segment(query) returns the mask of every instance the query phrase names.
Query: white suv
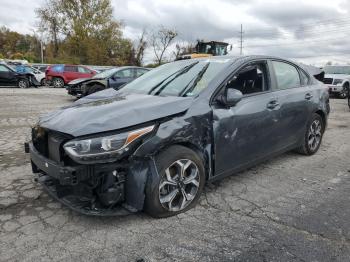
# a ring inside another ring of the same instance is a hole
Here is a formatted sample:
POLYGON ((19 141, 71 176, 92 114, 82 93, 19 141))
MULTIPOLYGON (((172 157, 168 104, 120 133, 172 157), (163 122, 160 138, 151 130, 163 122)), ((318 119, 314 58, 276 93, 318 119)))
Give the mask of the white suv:
POLYGON ((323 82, 329 87, 329 93, 331 94, 335 94, 342 98, 346 98, 348 96, 350 88, 349 89, 350 79, 350 65, 348 65, 342 66, 339 65, 335 66, 326 66, 324 67, 325 75, 323 82))

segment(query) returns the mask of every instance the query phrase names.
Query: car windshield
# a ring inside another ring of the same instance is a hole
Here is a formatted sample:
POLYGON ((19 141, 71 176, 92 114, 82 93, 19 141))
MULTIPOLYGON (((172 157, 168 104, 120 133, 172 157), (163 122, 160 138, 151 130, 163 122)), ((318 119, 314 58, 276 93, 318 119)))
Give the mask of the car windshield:
POLYGON ((111 69, 109 69, 99 73, 93 76, 92 78, 106 78, 111 76, 120 69, 114 68, 111 69))
POLYGON ((350 66, 326 66, 324 69, 325 73, 328 74, 345 74, 350 75, 350 66))
POLYGON ((132 82, 126 85, 122 89, 123 91, 162 96, 194 96, 198 94, 207 87, 210 81, 216 76, 226 67, 229 65, 229 59, 205 59, 201 60, 191 60, 179 61, 163 65, 143 75, 132 82))

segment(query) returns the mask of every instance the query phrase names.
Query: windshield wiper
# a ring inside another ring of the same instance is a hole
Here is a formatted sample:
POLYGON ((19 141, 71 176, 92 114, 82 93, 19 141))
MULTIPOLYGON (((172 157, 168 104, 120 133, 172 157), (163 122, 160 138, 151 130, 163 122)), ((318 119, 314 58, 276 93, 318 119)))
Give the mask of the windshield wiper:
POLYGON ((169 76, 153 87, 151 89, 148 93, 149 95, 159 87, 167 80, 173 76, 175 77, 172 79, 158 90, 154 95, 159 95, 160 92, 169 84, 175 79, 179 76, 186 72, 195 65, 199 63, 199 61, 197 61, 175 72, 169 76))
POLYGON ((180 91, 179 96, 183 96, 187 93, 193 91, 193 90, 198 83, 200 81, 207 70, 209 66, 210 63, 208 62, 197 75, 193 80, 193 83, 191 86, 190 84, 192 81, 192 80, 180 91))

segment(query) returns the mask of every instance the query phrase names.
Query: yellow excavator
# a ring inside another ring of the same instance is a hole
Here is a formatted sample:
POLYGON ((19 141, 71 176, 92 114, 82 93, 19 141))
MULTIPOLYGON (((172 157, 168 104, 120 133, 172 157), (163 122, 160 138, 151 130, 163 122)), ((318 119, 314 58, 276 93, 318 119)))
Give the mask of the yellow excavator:
MULTIPOLYGON (((190 54, 185 54, 180 56, 175 60, 180 60, 197 58, 204 57, 216 56, 227 55, 228 51, 229 44, 224 42, 214 41, 208 41, 198 40, 196 45, 192 53, 190 54)), ((230 44, 230 48, 232 49, 232 47, 230 44)))

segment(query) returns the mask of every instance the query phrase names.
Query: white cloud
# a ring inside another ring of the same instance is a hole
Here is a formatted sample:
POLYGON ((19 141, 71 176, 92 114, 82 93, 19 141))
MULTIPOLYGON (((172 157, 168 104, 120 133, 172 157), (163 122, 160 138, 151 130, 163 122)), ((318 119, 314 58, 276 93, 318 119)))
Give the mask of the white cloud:
MULTIPOLYGON (((162 24, 167 27, 176 29, 180 32, 179 41, 193 42, 197 39, 225 40, 234 45, 233 54, 238 54, 238 33, 241 22, 244 28, 244 54, 265 54, 281 56, 292 58, 309 63, 321 64, 329 60, 344 62, 350 61, 350 52, 347 40, 349 36, 350 22, 349 14, 350 8, 349 0, 335 0, 331 1, 321 0, 247 0, 243 1, 237 0, 178 0, 174 1, 152 0, 111 0, 114 10, 115 18, 123 21, 125 25, 124 32, 125 36, 135 40, 144 28, 151 30, 162 24)), ((35 9, 45 2, 42 0, 25 0, 19 1, 3 0, 0 12, 0 24, 22 33, 31 33, 35 26, 35 9)), ((147 53, 147 60, 151 59, 151 52, 147 53)))

